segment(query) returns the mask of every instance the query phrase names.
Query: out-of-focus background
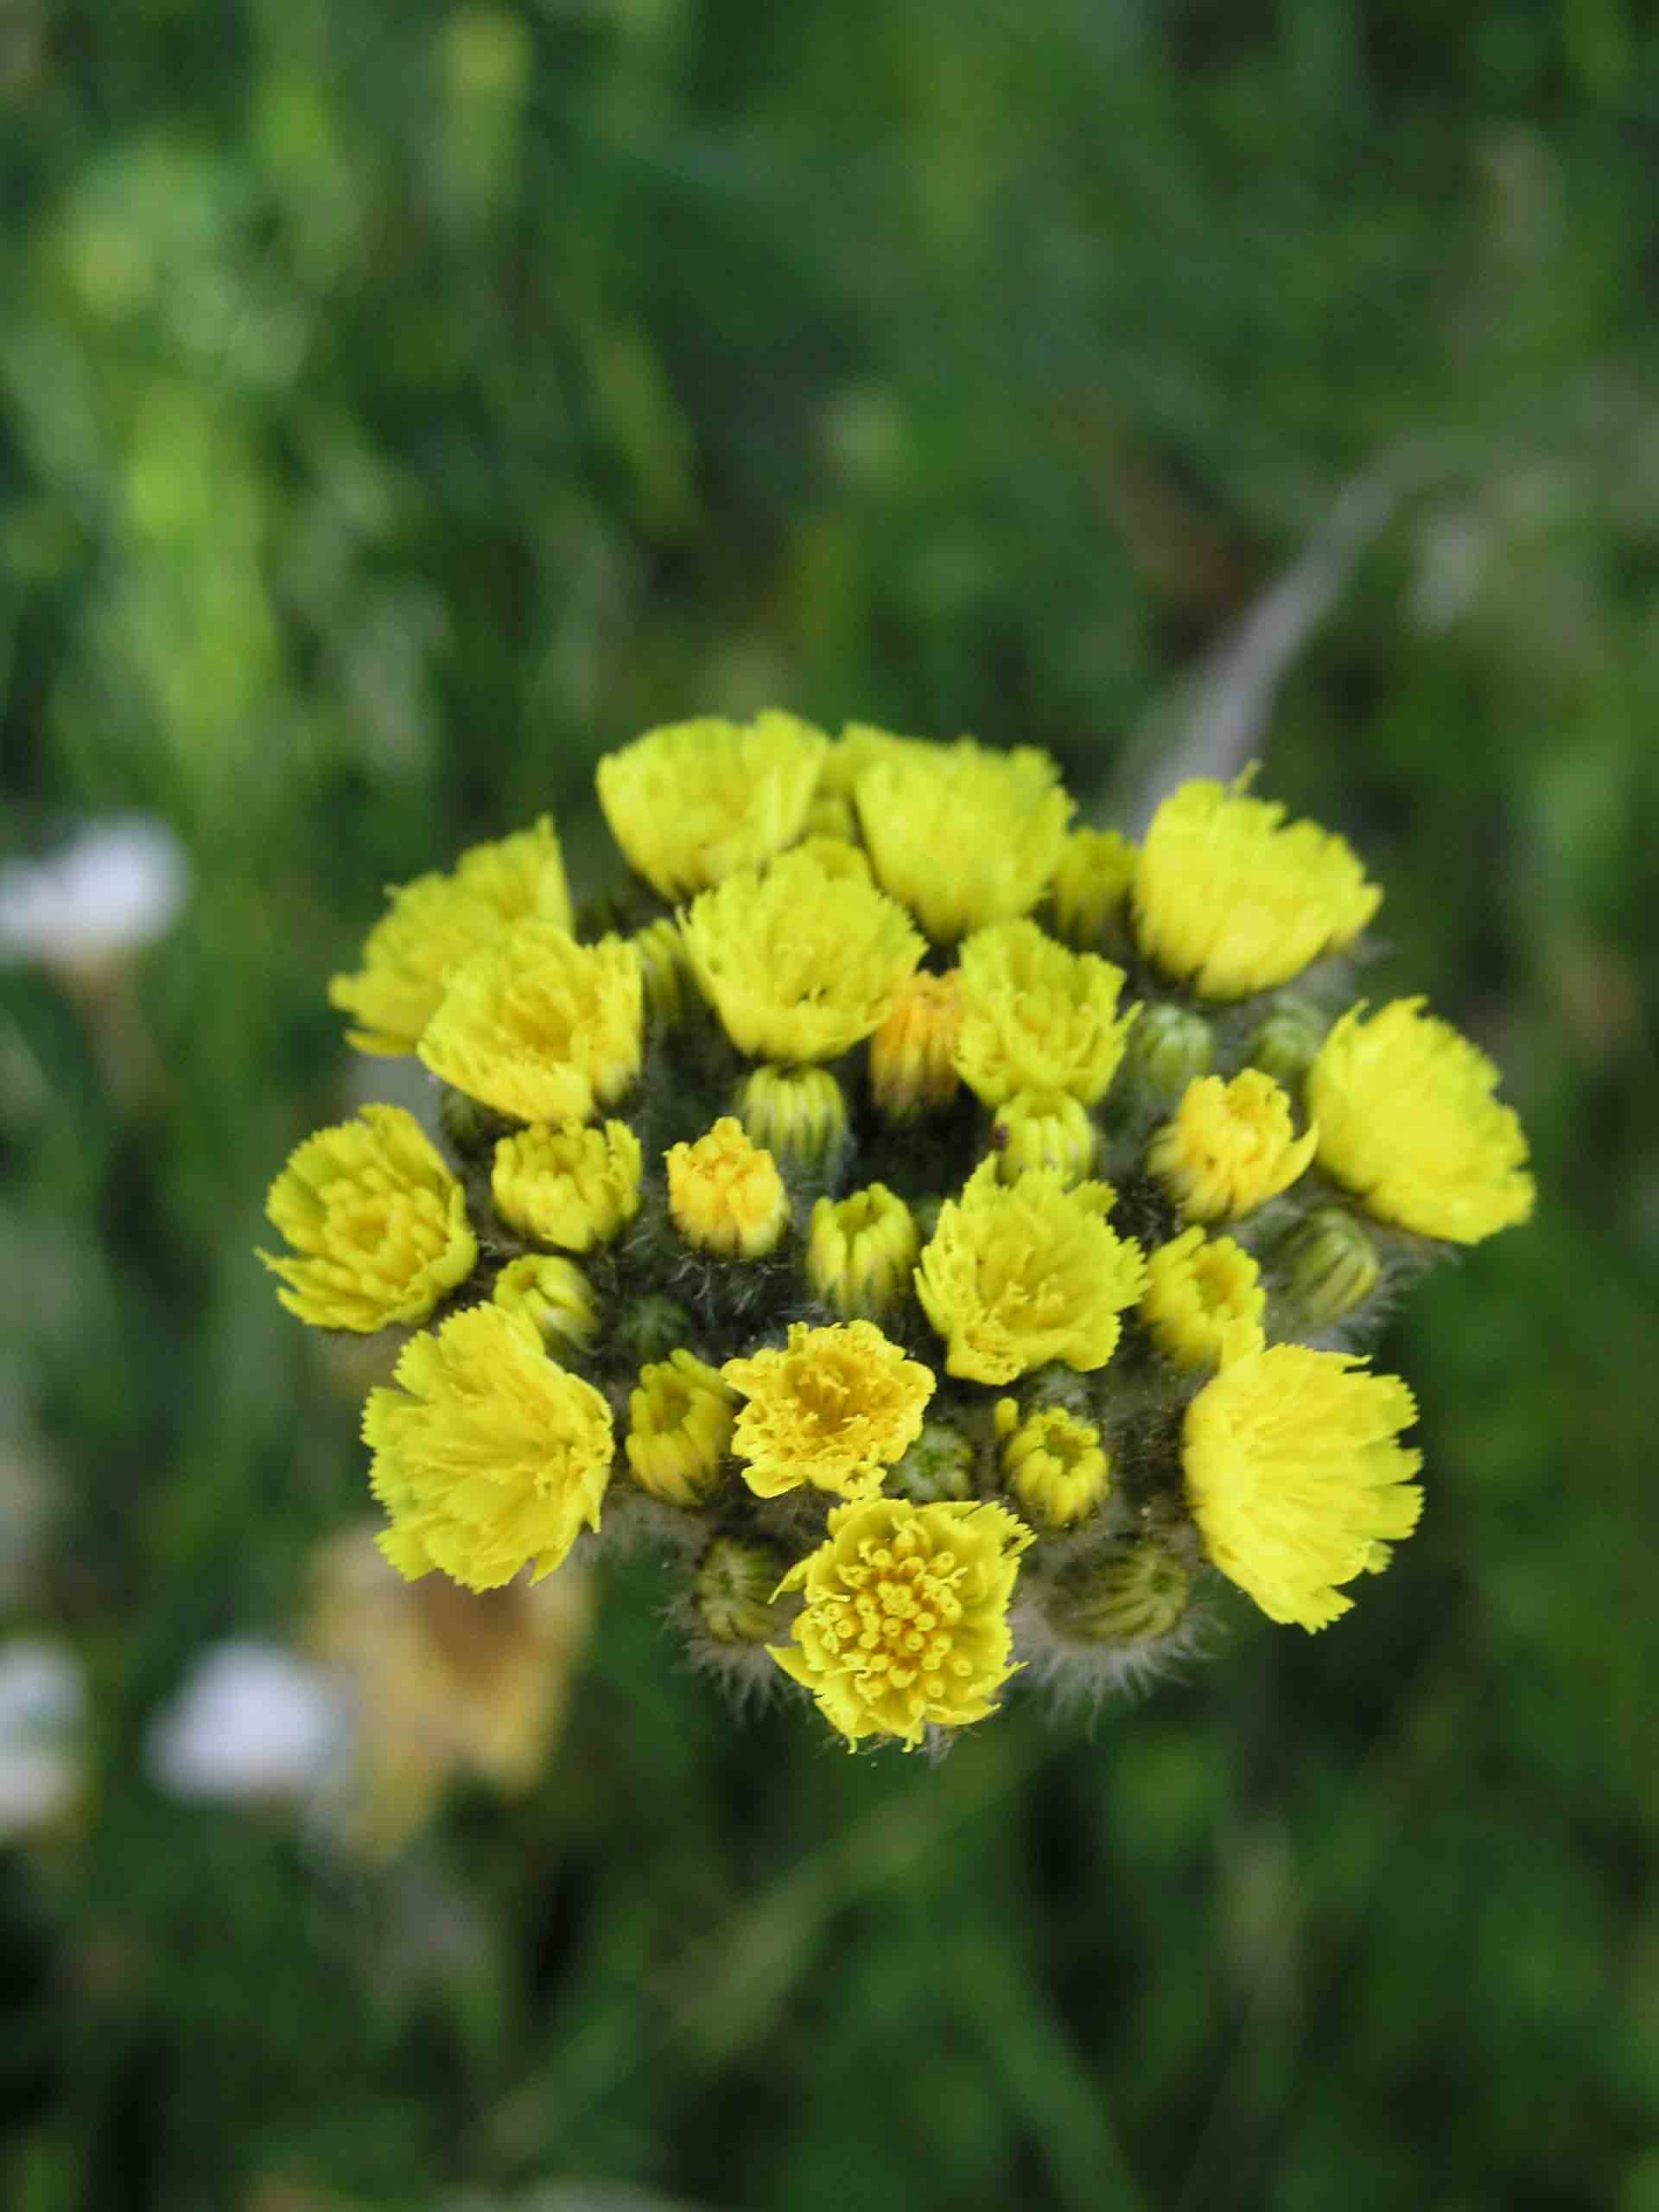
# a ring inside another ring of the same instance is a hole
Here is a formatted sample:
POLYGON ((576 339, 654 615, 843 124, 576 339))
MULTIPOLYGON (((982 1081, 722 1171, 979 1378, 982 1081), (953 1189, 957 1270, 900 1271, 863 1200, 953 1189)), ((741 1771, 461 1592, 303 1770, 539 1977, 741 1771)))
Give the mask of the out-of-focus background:
POLYGON ((1139 4, 1141 0, 0 0, 0 1283, 1 2200, 16 2212, 568 2212, 586 2206, 1370 2209, 1659 2208, 1659 1902, 1656 1901, 1654 1334, 1659 1302, 1659 34, 1633 0, 1139 4), (677 1662, 643 1565, 539 1613, 394 1603, 365 1558, 357 1402, 380 1354, 319 1351, 252 1262, 265 1187, 294 1143, 385 1084, 346 1052, 323 993, 397 882, 551 808, 580 878, 601 864, 593 760, 653 721, 777 702, 816 719, 1049 747, 1097 820, 1179 773, 1265 758, 1261 788, 1351 835, 1388 891, 1376 994, 1419 989, 1498 1056, 1535 1145, 1539 1215, 1432 1280, 1382 1348, 1420 1392, 1430 1504, 1421 1532, 1340 1625, 1313 1639, 1224 1604, 1211 1659, 1139 1702, 1056 1722, 1019 1697, 942 1763, 841 1757, 804 1709, 739 1726, 677 1662))

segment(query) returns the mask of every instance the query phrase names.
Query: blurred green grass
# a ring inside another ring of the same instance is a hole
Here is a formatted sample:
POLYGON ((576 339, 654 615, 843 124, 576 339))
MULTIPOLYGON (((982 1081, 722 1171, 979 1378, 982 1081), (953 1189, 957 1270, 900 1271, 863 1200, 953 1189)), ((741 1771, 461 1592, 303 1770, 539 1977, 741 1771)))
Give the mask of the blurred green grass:
POLYGON ((0 1857, 3 2201, 22 2211, 423 2205, 563 2177, 637 2181, 716 2206, 1505 2207, 1659 2207, 1659 1921, 1653 1897, 1651 1352, 1659 1248, 1654 855, 1659 849, 1659 382, 1652 338, 1659 37, 1623 0, 1429 9, 1284 0, 1275 8, 577 0, 546 4, 0 3, 0 679, 6 850, 30 850, 69 816, 140 805, 172 823, 195 862, 195 899, 140 979, 166 1087, 124 1102, 70 1000, 41 976, 0 976, 8 1381, 65 1494, 48 1553, 12 1624, 71 1637, 92 1681, 96 1796, 73 1840, 0 1857), (1081 791, 1104 793, 1154 705, 1318 529, 1344 481, 1406 448, 1427 461, 1278 699, 1265 788, 1353 835, 1389 892, 1378 992, 1419 988, 1496 1050, 1538 1154, 1540 1217, 1427 1287, 1384 1348, 1421 1393, 1432 1507, 1419 1537, 1339 1629, 1307 1641, 1229 1611, 1215 1660, 1138 1705, 1056 1726, 1020 1701, 939 1767, 836 1758, 794 1713, 737 1727, 673 1662, 647 1572, 618 1573, 565 1748, 529 1802, 458 1801, 440 1832, 385 1878, 348 1875, 278 1821, 167 1802, 143 1770, 143 1727, 206 1640, 289 1626, 308 1546, 360 1506, 354 1414, 249 1260, 268 1179, 297 1138, 343 1109, 349 1072, 322 990, 396 881, 550 805, 580 872, 598 864, 592 760, 652 721, 764 704, 1052 748, 1081 791))

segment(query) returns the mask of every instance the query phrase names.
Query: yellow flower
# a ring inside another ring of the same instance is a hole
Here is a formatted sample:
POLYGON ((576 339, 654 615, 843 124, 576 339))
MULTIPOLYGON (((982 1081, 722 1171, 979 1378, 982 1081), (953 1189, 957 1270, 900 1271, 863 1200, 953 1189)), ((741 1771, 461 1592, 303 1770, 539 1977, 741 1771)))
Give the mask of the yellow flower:
POLYGON ((698 1249, 753 1260, 771 1252, 781 1239, 789 1220, 788 1195, 772 1154, 753 1144, 735 1118, 721 1117, 695 1143, 678 1142, 665 1154, 670 1215, 683 1236, 698 1249))
POLYGON ((919 1248, 919 1234, 911 1209, 889 1189, 877 1182, 838 1201, 823 1196, 816 1202, 811 1216, 805 1260, 806 1278, 813 1292, 845 1318, 878 1316, 905 1297, 919 1248))
POLYGON ((598 1310, 590 1284, 572 1262, 551 1255, 529 1254, 508 1263, 497 1275, 491 1293, 493 1304, 529 1325, 553 1357, 569 1350, 582 1352, 589 1349, 598 1328, 598 1310))
POLYGON ((921 973, 911 976, 895 993, 890 1013, 871 1037, 869 1050, 869 1085, 878 1111, 888 1121, 899 1125, 948 1105, 960 1089, 953 1058, 962 1020, 958 970, 941 975, 921 973))
POLYGON ((478 1255, 461 1186, 410 1113, 394 1106, 372 1104, 362 1108, 359 1121, 321 1130, 296 1148, 267 1195, 266 1215, 300 1256, 257 1255, 287 1286, 276 1293, 284 1307, 311 1325, 372 1332, 393 1322, 417 1324, 471 1271, 478 1255))
POLYGON ((1498 1073, 1489 1059, 1449 1025, 1427 1014, 1421 998, 1393 1001, 1366 1022, 1363 1003, 1342 1016, 1316 1058, 1306 1080, 1309 1112, 1319 1116, 1320 1165, 1358 1196, 1372 1216, 1427 1236, 1470 1244, 1530 1217, 1535 1197, 1523 1132, 1514 1111, 1493 1097, 1498 1073))
POLYGON ((999 1185, 994 1161, 976 1168, 958 1200, 946 1201, 915 1275, 918 1295, 935 1330, 948 1342, 947 1370, 955 1376, 1000 1385, 1052 1360, 1084 1372, 1103 1367, 1118 1344, 1121 1311, 1135 1304, 1144 1285, 1145 1262, 1138 1243, 1118 1236, 1101 1216, 1110 1192, 1098 1184, 1070 1192, 1052 1171, 1028 1171, 1013 1187, 999 1185))
POLYGON ((689 1510, 704 1503, 717 1484, 721 1464, 730 1450, 739 1399, 717 1372, 685 1349, 677 1349, 664 1362, 644 1366, 629 1399, 630 1430, 624 1445, 627 1460, 637 1481, 651 1496, 689 1510))
POLYGON ((1014 1398, 999 1399, 993 1415, 1005 1478, 1027 1517, 1042 1528, 1058 1531, 1077 1524, 1100 1503, 1110 1488, 1110 1459, 1102 1447, 1099 1428, 1053 1405, 1022 1418, 1014 1398))
POLYGON ((893 734, 868 724, 847 723, 840 738, 831 742, 822 763, 818 787, 818 798, 852 800, 864 772, 878 763, 888 760, 928 760, 946 748, 932 741, 893 734))
POLYGON ((596 1529, 613 1459, 612 1419, 606 1400, 590 1384, 562 1369, 534 1344, 525 1324, 493 1305, 467 1307, 406 1345, 395 1370, 396 1387, 373 1389, 365 1405, 362 1434, 374 1452, 370 1484, 392 1523, 378 1541, 389 1560, 410 1580, 435 1567, 471 1589, 499 1587, 531 1561, 537 1580, 562 1563, 583 1524, 596 1529))
POLYGON ((681 925, 696 980, 738 1050, 753 1057, 783 1062, 834 1059, 880 1025, 925 948, 900 907, 860 877, 830 874, 810 851, 785 854, 764 873, 746 870, 696 899, 681 925))
POLYGON ((710 716, 653 729, 599 762, 597 795, 613 836, 632 867, 665 899, 674 899, 721 882, 734 872, 766 860, 800 836, 828 742, 823 733, 789 714, 768 710, 747 726, 710 716))
POLYGON ((1103 1095, 1121 1060, 1139 1006, 1116 1013, 1124 971, 1095 955, 1074 953, 1046 937, 1033 921, 1017 919, 982 929, 967 939, 961 950, 962 1027, 956 1052, 957 1071, 983 1103, 995 1107, 1020 1090, 1062 1091, 1091 1106, 1103 1095))
POLYGON ((419 1057, 434 1073, 485 1105, 528 1122, 584 1120, 625 1093, 639 1071, 642 1047, 642 984, 639 955, 631 944, 613 937, 587 947, 552 924, 534 920, 519 923, 454 971, 441 1006, 420 1040, 419 1057))
POLYGON ((1147 1282, 1141 1304, 1141 1317, 1158 1349, 1178 1366, 1192 1367, 1217 1363, 1238 1351, 1259 1349, 1265 1341, 1262 1325, 1267 1300, 1256 1261, 1230 1237, 1207 1238, 1202 1228, 1192 1227, 1152 1252, 1147 1261, 1147 1282))
POLYGON ((1139 944, 1165 973, 1211 999, 1229 1001, 1284 982, 1323 953, 1350 945, 1374 915, 1382 894, 1366 880, 1361 864, 1344 841, 1306 820, 1284 826, 1285 808, 1202 779, 1185 784, 1159 807, 1147 834, 1132 895, 1139 944))
POLYGON ((823 1171, 838 1154, 848 1135, 848 1113, 840 1083, 828 1071, 817 1067, 783 1068, 768 1065, 752 1070, 738 1088, 736 1115, 749 1136, 785 1166, 805 1171, 823 1171))
POLYGON ((642 1154, 638 1138, 626 1123, 611 1119, 601 1130, 569 1120, 557 1128, 539 1122, 496 1143, 491 1185, 494 1205, 502 1219, 530 1237, 578 1254, 612 1238, 638 1213, 642 1154))
POLYGON ((1140 854, 1134 843, 1116 831, 1083 829, 1071 831, 1065 842, 1050 888, 1056 931, 1071 944, 1086 948, 1097 944, 1109 925, 1123 912, 1137 872, 1140 854))
POLYGON ((640 963, 645 1004, 652 1018, 666 1027, 677 1023, 697 999, 677 922, 672 917, 661 917, 635 933, 631 940, 640 963))
POLYGON ((1052 1169, 1069 1187, 1084 1179, 1095 1160, 1099 1135, 1087 1109, 1077 1098, 1062 1092, 1020 1090, 998 1109, 991 1132, 992 1154, 1001 1180, 1010 1184, 1032 1169, 1052 1169))
POLYGON ((733 1445, 750 1489, 762 1497, 774 1497, 804 1484, 842 1497, 856 1497, 879 1489, 884 1469, 898 1460, 918 1435, 937 1379, 927 1367, 911 1360, 870 1321, 816 1328, 791 1323, 786 1347, 726 1362, 721 1376, 748 1400, 738 1418, 733 1445))
POLYGON ((1021 1554, 1032 1541, 1031 1532, 1007 1510, 994 1503, 944 1502, 917 1505, 906 1499, 880 1497, 837 1507, 829 1514, 824 1544, 791 1570, 779 1588, 805 1594, 790 1646, 767 1646, 779 1667, 812 1694, 827 1719, 853 1745, 869 1735, 895 1737, 909 1750, 919 1745, 928 1726, 958 1727, 980 1720, 994 1710, 996 1693, 1014 1671, 1007 1614, 1021 1554))
POLYGON ((1300 1139, 1294 1137, 1290 1103, 1284 1091, 1261 1071, 1247 1068, 1228 1083, 1212 1075, 1189 1084, 1173 1120, 1156 1132, 1147 1150, 1147 1169, 1167 1184, 1190 1220, 1206 1222, 1245 1214, 1281 1192, 1303 1173, 1319 1137, 1317 1125, 1300 1139))
POLYGON ((997 753, 963 738, 956 744, 879 754, 857 777, 855 792, 865 841, 880 886, 911 910, 933 940, 950 944, 974 930, 1023 915, 1041 898, 1060 856, 1073 804, 1058 785, 1057 767, 1046 754, 1029 747, 997 753))
POLYGON ((411 1053, 442 998, 448 978, 462 962, 489 944, 513 922, 532 915, 563 929, 571 926, 571 908, 558 842, 548 817, 532 828, 499 842, 477 845, 462 855, 453 874, 430 873, 391 892, 391 907, 366 939, 360 971, 332 978, 329 1001, 364 1025, 348 1033, 350 1041, 362 1051, 382 1054, 411 1053))
POLYGON ((1184 1417, 1183 1451, 1186 1493, 1205 1549, 1211 1560, 1273 1619, 1319 1630, 1351 1607, 1332 1586, 1387 1564, 1389 1543, 1412 1532, 1421 1508, 1421 1491, 1410 1479, 1421 1469, 1421 1455, 1394 1440, 1416 1416, 1412 1394, 1399 1378, 1368 1373, 1365 1361, 1286 1343, 1242 1355, 1198 1392, 1184 1417))

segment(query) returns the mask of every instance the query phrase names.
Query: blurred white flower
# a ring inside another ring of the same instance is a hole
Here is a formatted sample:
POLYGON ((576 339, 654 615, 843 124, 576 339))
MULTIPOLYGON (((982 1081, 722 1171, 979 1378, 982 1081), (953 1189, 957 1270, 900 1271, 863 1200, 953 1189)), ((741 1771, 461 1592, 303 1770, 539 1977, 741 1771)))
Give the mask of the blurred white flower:
POLYGON ((174 833, 153 817, 135 814, 110 817, 86 826, 66 847, 48 858, 0 863, 0 962, 35 961, 60 970, 97 970, 152 943, 170 927, 190 894, 190 866, 174 833))
POLYGON ((67 1649, 40 1639, 16 1637, 0 1642, 0 1840, 50 1825, 73 1808, 83 1780, 81 1733, 86 1703, 79 1662, 67 1649))
POLYGON ((347 1747, 348 1725, 343 1704, 327 1676, 277 1645, 233 1638, 207 1649, 172 1701, 153 1722, 147 1743, 151 1774, 161 1785, 180 1797, 240 1800, 311 1800, 328 1782, 347 1747))

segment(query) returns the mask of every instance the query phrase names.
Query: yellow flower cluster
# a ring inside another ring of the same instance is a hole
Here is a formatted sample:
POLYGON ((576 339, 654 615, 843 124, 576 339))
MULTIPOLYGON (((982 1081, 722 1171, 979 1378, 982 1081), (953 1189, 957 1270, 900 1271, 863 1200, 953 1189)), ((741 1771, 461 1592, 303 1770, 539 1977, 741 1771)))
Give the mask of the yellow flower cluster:
POLYGON ((799 1683, 846 1741, 917 1745, 986 1717, 1015 1671, 1097 1689, 1179 1649, 1205 1581, 1230 1580, 1275 1619, 1322 1627, 1418 1516, 1410 1392, 1348 1352, 1433 1247, 1471 1243, 1530 1211, 1524 1139, 1485 1057, 1413 999, 1338 1014, 1343 964, 1379 899, 1344 842, 1236 786, 1188 783, 1158 808, 1141 849, 1109 829, 1079 828, 1048 756, 850 727, 837 739, 782 712, 657 728, 601 763, 598 791, 626 877, 579 925, 548 821, 395 891, 354 971, 331 986, 363 1050, 414 1052, 438 1083, 442 1150, 402 1109, 378 1105, 299 1146, 267 1205, 289 1249, 267 1259, 290 1311, 324 1328, 420 1327, 363 1417, 385 1556, 401 1573, 489 1591, 557 1567, 584 1533, 660 1544, 676 1621, 697 1661, 743 1694, 799 1683))

